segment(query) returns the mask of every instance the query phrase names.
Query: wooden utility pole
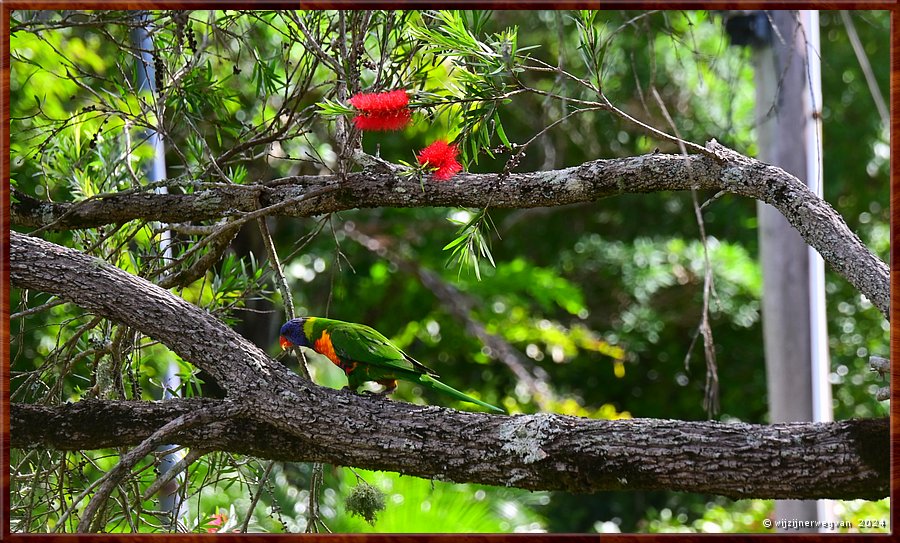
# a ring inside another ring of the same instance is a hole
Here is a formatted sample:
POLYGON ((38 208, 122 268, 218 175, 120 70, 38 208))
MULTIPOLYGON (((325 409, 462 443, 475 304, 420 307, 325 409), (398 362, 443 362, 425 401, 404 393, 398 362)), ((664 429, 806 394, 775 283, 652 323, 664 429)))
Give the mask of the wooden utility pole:
MULTIPOLYGON (((778 211, 766 204, 758 203, 760 254, 763 271, 763 304, 762 313, 770 422, 829 420, 831 416, 831 397, 828 385, 828 357, 824 334, 824 302, 820 293, 811 291, 810 284, 821 286, 821 273, 818 258, 778 211)), ((770 46, 756 49, 757 129, 760 160, 783 168, 818 191, 821 175, 819 117, 815 112, 821 110, 821 99, 816 96, 818 81, 817 58, 811 58, 809 43, 819 35, 810 23, 818 24, 818 18, 799 11, 768 11, 767 15, 771 28, 770 46)), ((775 520, 829 521, 827 507, 813 501, 780 500, 776 502, 775 520)), ((814 528, 788 531, 819 531, 814 528)))

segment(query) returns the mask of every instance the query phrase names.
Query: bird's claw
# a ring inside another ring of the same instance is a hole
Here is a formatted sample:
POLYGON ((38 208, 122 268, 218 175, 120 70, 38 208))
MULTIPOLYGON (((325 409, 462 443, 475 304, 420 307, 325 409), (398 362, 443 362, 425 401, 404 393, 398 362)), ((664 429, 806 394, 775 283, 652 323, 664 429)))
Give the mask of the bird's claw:
POLYGON ((375 398, 390 399, 386 397, 390 392, 386 390, 378 392, 370 390, 364 390, 360 391, 352 388, 348 385, 346 385, 340 390, 348 390, 355 395, 375 398))

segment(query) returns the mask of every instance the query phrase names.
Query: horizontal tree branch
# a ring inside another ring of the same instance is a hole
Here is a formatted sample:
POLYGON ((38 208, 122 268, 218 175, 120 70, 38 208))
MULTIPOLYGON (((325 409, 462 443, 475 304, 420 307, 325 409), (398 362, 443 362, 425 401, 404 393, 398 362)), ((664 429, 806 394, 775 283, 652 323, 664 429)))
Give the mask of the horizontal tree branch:
POLYGON ((781 169, 744 156, 711 141, 707 146, 719 160, 706 155, 681 155, 653 154, 624 158, 596 160, 561 170, 500 174, 460 174, 447 182, 425 182, 398 174, 394 169, 374 167, 344 176, 301 176, 284 178, 257 185, 200 185, 190 194, 162 194, 134 192, 74 203, 42 202, 17 193, 11 208, 11 223, 18 226, 61 229, 86 228, 138 219, 171 222, 201 221, 241 215, 325 189, 332 191, 280 209, 274 214, 299 217, 358 208, 448 206, 511 208, 530 208, 588 202, 620 194, 703 189, 721 191, 760 200, 777 208, 810 246, 814 247, 834 270, 850 282, 889 318, 889 267, 866 248, 841 217, 829 204, 816 196, 800 180, 781 169))
MULTIPOLYGON (((770 425, 642 419, 608 421, 546 414, 509 417, 483 415, 354 396, 348 392, 332 391, 335 396, 346 397, 373 414, 364 418, 392 421, 388 424, 358 426, 360 415, 345 411, 345 423, 331 429, 332 438, 323 440, 287 435, 256 417, 217 421, 169 435, 166 439, 191 448, 226 451, 283 461, 321 462, 396 471, 421 477, 583 493, 611 490, 674 490, 725 495, 732 498, 849 499, 879 499, 889 494, 889 442, 888 419, 869 419, 824 423, 793 423, 770 425)), ((158 402, 86 401, 54 407, 11 404, 11 447, 74 450, 136 445, 176 418, 210 409, 223 401, 200 399, 181 399, 158 402)), ((325 420, 305 420, 306 427, 317 434, 325 430, 325 420)))
MULTIPOLYGON (((887 494, 889 437, 885 420, 848 421, 828 424, 799 423, 771 426, 643 419, 606 421, 546 414, 510 416, 470 413, 366 397, 316 386, 296 376, 211 315, 143 279, 78 252, 32 237, 10 232, 10 277, 14 286, 43 290, 146 333, 216 378, 234 404, 240 404, 240 418, 217 421, 179 433, 171 441, 195 447, 240 452, 273 459, 300 460, 394 471, 424 477, 455 481, 586 492, 613 489, 667 489, 720 494, 735 497, 808 498, 878 498, 887 494)), ((13 404, 11 442, 20 447, 114 447, 138 443, 173 419, 215 400, 174 400, 163 402, 109 402, 87 401, 54 407, 13 404)))

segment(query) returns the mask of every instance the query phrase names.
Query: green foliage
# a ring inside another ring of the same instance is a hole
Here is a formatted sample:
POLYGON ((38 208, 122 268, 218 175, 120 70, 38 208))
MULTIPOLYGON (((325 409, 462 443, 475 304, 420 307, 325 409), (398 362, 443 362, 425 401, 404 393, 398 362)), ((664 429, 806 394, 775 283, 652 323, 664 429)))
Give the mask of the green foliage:
POLYGON ((591 81, 599 90, 602 86, 601 73, 603 62, 604 47, 601 38, 601 32, 598 26, 602 24, 598 19, 599 11, 593 10, 579 10, 577 17, 572 17, 577 25, 580 34, 579 39, 580 43, 577 47, 582 61, 591 77, 591 81))
POLYGON ((646 525, 646 531, 652 533, 743 533, 747 532, 764 533, 773 533, 774 530, 765 528, 762 522, 773 514, 773 502, 761 500, 743 500, 729 503, 716 502, 708 503, 706 511, 700 516, 692 520, 690 515, 684 512, 675 513, 671 509, 665 508, 659 511, 648 511, 648 521, 646 525))
MULTIPOLYGON (((345 100, 354 93, 407 88, 416 120, 399 139, 395 134, 363 133, 361 149, 396 164, 438 137, 457 141, 470 172, 540 171, 676 148, 597 106, 602 96, 637 119, 669 132, 668 112, 683 138, 701 143, 712 137, 745 153, 755 153, 752 51, 729 46, 718 16, 708 12, 514 11, 209 11, 147 13, 160 85, 155 92, 137 90, 130 12, 11 12, 10 175, 14 199, 75 203, 126 190, 149 191, 150 129, 164 134, 170 194, 191 193, 210 183, 253 184, 283 177, 337 172, 341 149, 332 117, 353 115, 345 100)), ((626 195, 586 205, 530 210, 358 209, 323 218, 269 220, 298 314, 327 316, 372 325, 458 388, 515 412, 553 412, 608 420, 627 416, 703 419, 703 354, 689 349, 699 324, 705 263, 689 194, 626 195), (460 291, 470 304, 464 314, 510 344, 534 373, 545 377, 557 396, 543 405, 467 329, 464 321, 409 271, 422 268, 460 291), (404 265, 353 241, 343 229, 348 223, 385 243, 404 265)), ((320 505, 326 525, 338 532, 683 531, 760 531, 771 502, 728 500, 665 492, 581 496, 433 482, 396 474, 361 472, 367 482, 385 494, 384 512, 354 507, 356 475, 328 467, 320 505)), ((164 378, 174 367, 184 396, 211 396, 214 384, 187 361, 135 331, 62 303, 11 320, 10 401, 53 405, 95 397, 135 400, 160 398, 164 378)), ((837 12, 822 12, 825 196, 873 251, 886 261, 889 254, 889 140, 837 12)), ((724 196, 703 209, 715 290, 710 313, 720 367, 722 420, 766 421, 760 306, 761 288, 754 202, 724 196)), ((182 528, 194 532, 234 530, 250 516, 250 531, 295 532, 306 530, 310 465, 276 463, 264 481, 265 461, 214 452, 191 464, 182 487, 189 507, 182 528), (251 497, 262 490, 253 512, 251 497)), ((198 280, 170 289, 274 353, 283 316, 257 231, 248 227, 198 280)), ((73 531, 85 501, 62 520, 74 497, 117 463, 121 450, 65 452, 11 450, 11 527, 15 532, 73 531)), ((866 369, 868 355, 888 355, 889 323, 845 281, 828 271, 826 282, 836 418, 887 416, 887 404, 874 401, 873 389, 886 384, 866 369)), ((154 281, 197 265, 210 248, 191 251, 232 216, 167 226, 141 221, 39 235, 154 281), (174 231, 170 256, 163 251, 163 231, 174 231)), ((109 532, 162 532, 174 530, 141 493, 154 479, 155 456, 141 462, 106 519, 109 532)), ((889 13, 851 12, 882 93, 888 96, 889 13)), ((887 518, 888 503, 840 502, 841 518, 887 518)), ((343 387, 345 376, 324 358, 310 357, 314 378, 320 385, 343 387)), ((11 290, 13 314, 53 302, 45 293, 11 290)), ((425 389, 403 385, 394 397, 405 402, 442 403, 425 389)))
POLYGON ((530 265, 523 258, 516 258, 507 262, 501 262, 495 271, 490 276, 490 285, 483 285, 479 283, 463 282, 461 286, 485 299, 495 296, 507 305, 521 305, 533 303, 543 312, 551 314, 560 309, 572 315, 579 315, 586 311, 584 296, 579 287, 558 274, 552 269, 530 265), (510 301, 509 297, 516 297, 510 301))
MULTIPOLYGON (((109 450, 68 452, 50 451, 32 451, 25 455, 13 450, 9 461, 31 484, 23 486, 12 497, 30 505, 14 511, 10 519, 12 530, 19 532, 71 532, 75 530, 79 516, 87 505, 86 501, 75 502, 74 495, 62 494, 58 490, 95 482, 106 472, 113 468, 119 460, 118 452, 109 450)), ((145 533, 157 532, 162 529, 164 520, 158 517, 152 500, 136 500, 128 511, 114 506, 105 512, 106 525, 105 531, 112 533, 140 532, 145 533)), ((148 486, 156 477, 153 471, 154 463, 146 459, 136 465, 129 484, 148 486)))
POLYGON ((451 251, 451 256, 447 266, 454 262, 458 265, 460 273, 466 267, 473 269, 477 278, 481 279, 479 260, 484 257, 491 265, 495 266, 486 237, 483 231, 493 225, 486 208, 473 214, 465 212, 460 212, 454 216, 448 217, 448 220, 458 226, 457 237, 442 248, 446 251, 451 251))
POLYGON ((517 28, 513 27, 492 35, 485 40, 480 39, 472 32, 484 28, 488 18, 483 12, 473 12, 469 18, 461 11, 442 10, 428 13, 433 24, 410 28, 412 35, 424 43, 423 50, 434 57, 434 63, 443 63, 453 59, 457 62, 449 73, 449 81, 442 81, 443 86, 459 99, 448 101, 454 105, 453 125, 460 141, 463 161, 477 164, 480 153, 484 153, 493 158, 492 137, 496 134, 506 148, 512 148, 499 116, 500 103, 508 103, 508 92, 518 86, 515 80, 524 69, 522 65, 528 58, 523 52, 538 46, 519 48, 517 28))
POLYGON ((353 115, 358 112, 354 108, 326 99, 316 105, 319 107, 318 112, 324 116, 334 116, 353 115))
MULTIPOLYGON (((701 515, 693 515, 686 512, 676 512, 667 508, 659 511, 649 510, 646 531, 652 533, 776 533, 775 522, 780 520, 788 523, 807 519, 779 519, 775 517, 774 502, 770 500, 747 500, 733 501, 719 499, 708 503, 701 515)), ((889 499, 879 501, 871 502, 863 500, 831 502, 835 525, 829 531, 840 533, 888 533, 890 512, 889 499)), ((614 531, 616 526, 598 522, 595 527, 599 532, 608 527, 614 531)), ((790 533, 792 528, 781 530, 790 533)))
MULTIPOLYGON (((425 533, 455 532, 460 533, 494 533, 528 531, 541 531, 542 525, 540 517, 528 509, 528 505, 540 503, 547 494, 511 489, 500 489, 476 485, 454 484, 383 472, 359 471, 360 476, 384 495, 384 509, 371 526, 364 523, 364 519, 344 513, 351 513, 351 501, 337 502, 332 521, 325 521, 334 532, 425 533)), ((356 477, 345 469, 339 491, 344 496, 353 495, 349 482, 356 477)))

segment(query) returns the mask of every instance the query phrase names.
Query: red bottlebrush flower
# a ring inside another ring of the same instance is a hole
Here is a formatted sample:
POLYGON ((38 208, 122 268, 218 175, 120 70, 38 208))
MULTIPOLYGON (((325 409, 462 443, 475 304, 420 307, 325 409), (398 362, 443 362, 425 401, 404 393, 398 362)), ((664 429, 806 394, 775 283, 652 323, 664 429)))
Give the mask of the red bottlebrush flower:
POLYGON ((393 131, 403 129, 409 122, 411 118, 411 114, 408 108, 394 112, 373 114, 360 114, 353 118, 354 123, 360 130, 369 131, 393 131))
POLYGON ((427 166, 437 169, 433 173, 435 179, 443 181, 449 179, 463 169, 457 160, 458 148, 456 145, 452 145, 443 140, 438 140, 419 152, 417 158, 420 165, 427 166))
POLYGON ((392 112, 408 107, 408 95, 404 89, 387 92, 379 93, 363 93, 357 94, 349 99, 349 103, 359 110, 367 113, 392 112))
POLYGON ((405 90, 395 90, 390 92, 378 93, 359 93, 349 99, 349 103, 362 112, 353 119, 357 127, 362 130, 384 131, 399 130, 405 127, 411 119, 411 114, 408 108, 408 96, 405 90))

